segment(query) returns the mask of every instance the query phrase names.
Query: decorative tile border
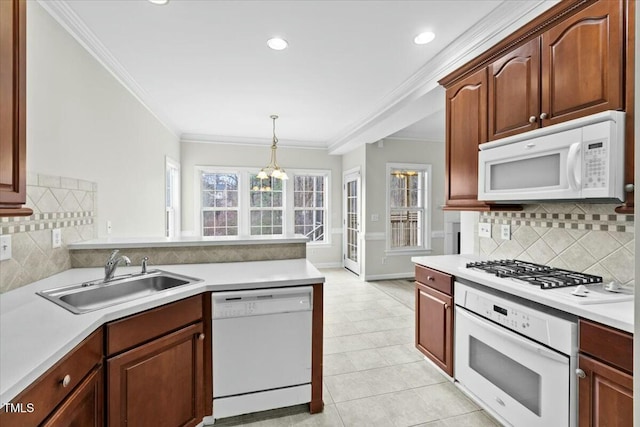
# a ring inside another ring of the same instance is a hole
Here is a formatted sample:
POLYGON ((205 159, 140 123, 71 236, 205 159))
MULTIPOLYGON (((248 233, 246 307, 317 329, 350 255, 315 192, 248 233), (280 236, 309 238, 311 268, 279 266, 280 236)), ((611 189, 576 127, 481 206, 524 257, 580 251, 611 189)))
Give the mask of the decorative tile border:
POLYGON ((89 217, 87 218, 50 222, 43 222, 49 220, 41 220, 37 222, 16 225, 12 225, 4 227, 0 227, 0 235, 12 234, 24 232, 29 232, 48 229, 53 229, 71 227, 94 224, 94 217, 89 217))
POLYGON ((492 213, 481 213, 480 221, 485 223, 521 225, 527 226, 547 228, 561 228, 579 230, 608 231, 634 233, 635 229, 634 224, 634 215, 571 213, 524 212, 490 212, 492 213))
POLYGON ((7 223, 28 222, 57 219, 73 218, 92 217, 94 216, 94 212, 90 211, 83 212, 62 212, 40 213, 35 213, 30 216, 24 217, 4 217, 0 218, 0 224, 4 225, 7 223))

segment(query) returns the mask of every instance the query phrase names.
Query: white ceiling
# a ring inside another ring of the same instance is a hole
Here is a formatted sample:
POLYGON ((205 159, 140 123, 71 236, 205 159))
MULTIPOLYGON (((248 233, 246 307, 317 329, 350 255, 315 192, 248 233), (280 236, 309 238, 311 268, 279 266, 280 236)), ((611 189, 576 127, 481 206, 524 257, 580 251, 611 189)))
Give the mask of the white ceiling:
POLYGON ((164 124, 183 140, 255 143, 269 143, 271 131, 270 114, 279 114, 277 132, 282 145, 325 147, 336 153, 344 152, 357 144, 375 141, 427 116, 421 124, 404 131, 405 137, 417 138, 442 134, 443 116, 441 91, 434 95, 435 81, 460 63, 462 59, 522 20, 549 7, 554 2, 503 0, 353 1, 237 1, 171 0, 167 6, 157 6, 143 0, 128 1, 100 0, 40 1, 40 3, 57 19, 148 107, 164 124), (266 46, 266 40, 278 35, 289 41, 289 49, 274 52, 266 46), (429 45, 417 46, 412 41, 414 36, 425 30, 433 31, 437 38, 429 45))

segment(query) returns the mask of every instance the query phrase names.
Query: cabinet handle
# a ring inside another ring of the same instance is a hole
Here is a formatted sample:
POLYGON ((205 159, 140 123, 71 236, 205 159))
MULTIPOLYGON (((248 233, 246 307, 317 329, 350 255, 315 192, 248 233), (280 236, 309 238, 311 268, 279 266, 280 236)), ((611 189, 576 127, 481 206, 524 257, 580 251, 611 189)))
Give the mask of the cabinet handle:
POLYGON ((429 281, 433 281, 435 280, 434 277, 430 276, 427 276, 427 280, 429 281))
POLYGON ((69 374, 65 375, 61 382, 62 385, 65 389, 71 382, 71 378, 69 374))
POLYGON ((450 305, 446 303, 444 303, 444 309, 446 310, 450 308, 450 305))
POLYGON ((629 193, 634 191, 634 184, 626 184, 624 188, 625 192, 629 193))
POLYGON ((541 113, 540 115, 540 119, 542 119, 543 120, 548 118, 548 114, 546 113, 541 113))
POLYGON ((536 116, 530 116, 529 121, 529 123, 535 123, 537 119, 536 116))
POLYGON ((205 335, 204 333, 200 333, 198 336, 198 340, 203 341, 205 339, 205 335))
POLYGON ((585 378, 586 376, 585 372, 581 369, 577 368, 575 372, 579 379, 580 378, 585 378))

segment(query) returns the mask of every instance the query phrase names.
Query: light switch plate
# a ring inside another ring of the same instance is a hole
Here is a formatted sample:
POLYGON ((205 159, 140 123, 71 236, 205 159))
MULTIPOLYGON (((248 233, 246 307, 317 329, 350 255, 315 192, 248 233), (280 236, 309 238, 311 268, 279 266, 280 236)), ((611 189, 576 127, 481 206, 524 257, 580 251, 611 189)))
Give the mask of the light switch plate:
POLYGON ((0 261, 3 260, 7 260, 12 258, 12 256, 11 235, 4 235, 0 236, 0 261))
POLYGON ((57 228, 56 229, 52 229, 52 248, 60 248, 62 244, 61 228, 57 228))
POLYGON ((490 238, 491 236, 491 223, 479 223, 478 228, 478 236, 481 237, 486 237, 490 238))
POLYGON ((501 225, 501 238, 504 240, 510 240, 511 238, 511 229, 510 224, 505 224, 501 225))

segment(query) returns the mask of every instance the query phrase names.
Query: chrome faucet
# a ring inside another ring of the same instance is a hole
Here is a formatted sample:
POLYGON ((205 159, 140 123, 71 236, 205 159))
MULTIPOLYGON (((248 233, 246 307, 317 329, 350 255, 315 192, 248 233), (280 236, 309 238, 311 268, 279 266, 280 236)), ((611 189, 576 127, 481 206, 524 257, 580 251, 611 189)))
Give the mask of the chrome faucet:
POLYGON ((105 265, 105 272, 104 283, 112 280, 114 276, 117 266, 123 261, 127 266, 131 264, 130 259, 126 256, 121 256, 116 258, 117 253, 118 255, 119 250, 114 250, 111 254, 105 265))
POLYGON ((145 256, 146 257, 143 257, 141 264, 141 274, 147 274, 147 270, 148 262, 149 258, 145 256))

